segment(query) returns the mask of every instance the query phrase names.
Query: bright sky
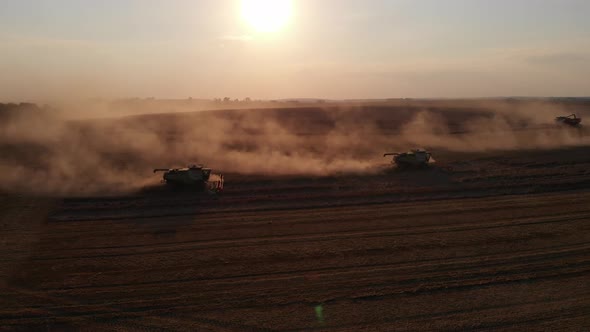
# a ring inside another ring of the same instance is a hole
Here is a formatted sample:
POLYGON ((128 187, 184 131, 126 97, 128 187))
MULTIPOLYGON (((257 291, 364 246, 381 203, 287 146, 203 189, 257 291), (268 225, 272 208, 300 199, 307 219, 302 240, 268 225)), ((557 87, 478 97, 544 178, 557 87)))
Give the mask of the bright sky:
POLYGON ((272 99, 276 98, 309 97, 344 99, 350 98, 530 96, 590 96, 590 0, 292 0, 291 13, 271 13, 269 17, 279 17, 279 22, 268 22, 269 16, 250 6, 247 18, 240 0, 0 0, 0 101, 41 100, 49 98, 102 97, 212 98, 217 97, 272 99))

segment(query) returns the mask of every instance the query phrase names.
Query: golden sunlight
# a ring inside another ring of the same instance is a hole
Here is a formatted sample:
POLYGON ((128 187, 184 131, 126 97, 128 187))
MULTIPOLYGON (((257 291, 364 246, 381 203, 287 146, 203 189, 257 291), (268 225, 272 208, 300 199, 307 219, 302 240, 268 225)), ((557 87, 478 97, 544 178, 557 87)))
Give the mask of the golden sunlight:
POLYGON ((276 32, 282 29, 289 21, 292 15, 292 0, 242 0, 242 15, 245 21, 254 29, 259 32, 276 32))

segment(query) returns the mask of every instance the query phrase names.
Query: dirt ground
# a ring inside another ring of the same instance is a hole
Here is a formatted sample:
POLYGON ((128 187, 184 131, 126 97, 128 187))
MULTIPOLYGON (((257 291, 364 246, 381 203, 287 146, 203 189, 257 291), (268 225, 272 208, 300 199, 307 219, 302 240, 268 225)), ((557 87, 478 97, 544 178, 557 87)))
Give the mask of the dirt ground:
POLYGON ((291 331, 328 330, 349 331, 484 330, 583 331, 590 330, 590 147, 580 144, 566 147, 477 151, 436 150, 436 162, 427 169, 397 171, 378 155, 368 172, 293 174, 243 173, 224 167, 225 191, 217 196, 187 191, 174 191, 155 182, 127 193, 55 195, 5 191, 0 196, 0 330, 251 331, 291 331))

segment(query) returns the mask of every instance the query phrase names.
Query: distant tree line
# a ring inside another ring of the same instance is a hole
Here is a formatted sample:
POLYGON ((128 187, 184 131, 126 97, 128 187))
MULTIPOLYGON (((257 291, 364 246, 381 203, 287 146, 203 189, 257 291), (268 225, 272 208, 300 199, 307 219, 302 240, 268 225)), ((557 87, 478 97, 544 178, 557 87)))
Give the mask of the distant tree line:
POLYGON ((43 106, 41 107, 34 103, 0 103, 0 118, 5 119, 15 117, 21 115, 47 115, 51 111, 49 106, 43 106))
POLYGON ((237 98, 232 100, 230 97, 224 97, 223 99, 221 98, 214 98, 213 101, 217 103, 248 103, 252 102, 251 98, 247 97, 242 100, 237 99, 237 98))

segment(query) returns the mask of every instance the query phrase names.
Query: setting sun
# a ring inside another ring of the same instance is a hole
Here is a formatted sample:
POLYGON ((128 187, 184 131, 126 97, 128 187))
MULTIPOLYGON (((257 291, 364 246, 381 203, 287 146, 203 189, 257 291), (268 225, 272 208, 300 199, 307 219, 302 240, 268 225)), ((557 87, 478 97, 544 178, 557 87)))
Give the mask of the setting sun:
POLYGON ((254 29, 259 32, 274 32, 278 31, 288 23, 292 14, 292 0, 242 0, 242 15, 245 21, 254 29))

